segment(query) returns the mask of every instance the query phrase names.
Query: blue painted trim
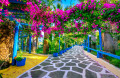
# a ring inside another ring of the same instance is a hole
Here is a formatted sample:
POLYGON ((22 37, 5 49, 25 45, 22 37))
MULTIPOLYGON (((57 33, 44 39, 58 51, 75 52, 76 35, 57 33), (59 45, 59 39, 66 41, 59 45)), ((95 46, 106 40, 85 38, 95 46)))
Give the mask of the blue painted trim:
MULTIPOLYGON (((1 11, 3 16, 7 18, 11 21, 15 21, 17 25, 19 23, 11 16, 13 15, 9 16, 6 17, 5 15, 7 14, 4 14, 4 11, 5 9, 1 11)), ((22 25, 24 25, 29 26, 27 25, 32 26, 31 24, 23 23, 22 22, 20 26, 22 29, 22 25)), ((38 26, 42 28, 44 26, 42 25, 38 26)))
POLYGON ((27 4, 25 2, 21 1, 13 0, 9 0, 10 3, 14 3, 23 4, 27 4))
MULTIPOLYGON (((7 18, 9 18, 10 21, 14 21, 13 17, 11 16, 5 16, 4 11, 3 9, 2 11, 2 15, 7 18)), ((17 24, 17 21, 16 22, 17 24)))
POLYGON ((14 39, 13 52, 12 61, 12 65, 15 65, 16 63, 15 59, 13 58, 17 56, 17 52, 18 42, 18 38, 19 28, 19 24, 16 24, 15 30, 14 39))
MULTIPOLYGON (((26 18, 19 15, 13 15, 16 17, 14 17, 11 15, 13 18, 19 18, 24 19, 26 18)), ((5 15, 7 15, 6 13, 5 15)), ((1 12, 1 11, 0 10, 0 12, 1 12)), ((3 14, 2 13, 2 15, 3 15, 3 14)), ((7 16, 7 18, 8 18, 8 17, 7 16)))
POLYGON ((32 36, 29 36, 29 55, 31 52, 31 40, 32 36))
MULTIPOLYGON (((12 9, 3 8, 3 10, 7 10, 6 9, 10 12, 14 12, 21 13, 25 13, 25 11, 15 9, 11 10, 12 9)), ((26 12, 29 13, 31 12, 26 12)))
MULTIPOLYGON (((120 56, 115 55, 110 53, 108 53, 101 51, 90 48, 89 49, 102 54, 115 58, 120 60, 120 56)), ((86 48, 87 48, 89 47, 83 46, 86 48)))
MULTIPOLYGON (((101 32, 101 28, 99 28, 99 41, 100 47, 100 51, 102 51, 102 39, 101 32)), ((98 52, 97 54, 97 58, 102 58, 104 56, 102 54, 98 52)))
POLYGON ((99 28, 99 39, 100 49, 102 52, 102 39, 101 32, 101 28, 99 28))
POLYGON ((89 34, 88 37, 88 47, 87 51, 90 52, 90 48, 89 50, 90 47, 89 40, 89 34))
POLYGON ((2 10, 2 15, 7 18, 11 21, 15 21, 16 24, 20 24, 19 25, 19 27, 22 27, 21 24, 18 23, 20 22, 18 22, 11 16, 4 16, 7 14, 4 14, 4 10, 2 10))

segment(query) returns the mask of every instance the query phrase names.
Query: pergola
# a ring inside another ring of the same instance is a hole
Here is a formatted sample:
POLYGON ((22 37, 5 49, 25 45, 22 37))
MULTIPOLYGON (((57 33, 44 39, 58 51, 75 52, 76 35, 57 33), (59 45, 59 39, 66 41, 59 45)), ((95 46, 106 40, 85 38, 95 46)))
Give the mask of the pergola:
MULTIPOLYGON (((12 61, 12 65, 15 65, 15 61, 14 57, 18 56, 17 55, 18 44, 19 40, 18 42, 19 38, 23 38, 28 36, 29 35, 27 35, 20 37, 19 36, 19 27, 22 28, 23 28, 23 25, 27 26, 31 26, 31 24, 23 23, 21 23, 15 20, 15 18, 19 18, 22 19, 20 18, 24 19, 25 17, 26 16, 22 17, 18 14, 17 16, 16 14, 14 18, 13 15, 6 16, 5 12, 4 11, 4 10, 8 10, 8 12, 12 12, 15 13, 15 12, 24 14, 26 12, 23 11, 14 9, 12 10, 5 8, 3 8, 2 11, 1 11, 3 16, 7 18, 11 21, 15 21, 16 25, 15 28, 14 41, 13 50, 12 61)), ((9 0, 10 3, 25 4, 27 4, 25 2, 14 0, 9 0)), ((31 53, 31 41, 32 37, 30 34, 29 37, 29 53, 31 53)), ((41 28, 40 31, 42 28, 43 26, 38 26, 41 28)), ((23 49, 23 42, 22 44, 22 51, 23 49)), ((28 11, 27 13, 29 14, 28 11)), ((21 33, 22 33, 22 32, 21 31, 21 33)))
MULTIPOLYGON (((15 65, 15 61, 14 57, 18 56, 17 55, 18 41, 19 27, 23 28, 22 27, 22 25, 30 26, 32 26, 26 23, 21 23, 16 21, 12 16, 13 15, 9 16, 5 16, 5 12, 3 11, 7 8, 4 8, 2 11, 2 15, 7 18, 11 21, 15 21, 16 24, 15 29, 14 42, 13 49, 12 64, 13 65, 15 65)), ((85 49, 86 47, 87 49, 87 51, 90 52, 90 49, 96 51, 97 53, 97 58, 102 58, 103 57, 102 54, 104 54, 115 58, 120 59, 120 56, 118 56, 111 54, 103 52, 102 51, 102 39, 101 32, 101 28, 99 28, 99 39, 100 51, 98 51, 94 49, 90 48, 89 39, 90 36, 88 34, 87 42, 88 40, 88 44, 87 45, 85 40, 83 45, 85 49)), ((13 0, 9 0, 10 3, 25 4, 27 4, 21 1, 13 0)), ((31 53, 31 38, 32 38, 30 34, 29 36, 29 53, 31 53)), ((9 12, 14 12, 23 13, 24 15, 24 11, 18 10, 10 10, 8 9, 9 12)), ((22 18, 18 15, 16 16, 14 17, 16 18, 22 18)), ((60 39, 59 41, 59 51, 60 49, 60 39)), ((38 26, 42 28, 44 26, 38 26)), ((22 36, 25 37, 27 36, 22 36)), ((24 16, 23 18, 25 18, 24 16)), ((60 38, 60 35, 59 36, 60 38)))

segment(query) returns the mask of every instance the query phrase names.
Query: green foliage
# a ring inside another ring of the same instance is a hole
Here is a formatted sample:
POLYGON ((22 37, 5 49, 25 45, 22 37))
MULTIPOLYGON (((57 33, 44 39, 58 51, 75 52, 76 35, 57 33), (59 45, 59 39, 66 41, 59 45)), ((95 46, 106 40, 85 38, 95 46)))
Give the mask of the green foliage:
POLYGON ((15 60, 20 61, 24 58, 22 57, 16 57, 15 60))
POLYGON ((105 59, 109 60, 110 61, 115 58, 105 55, 105 59))
POLYGON ((71 47, 74 43, 75 45, 75 40, 72 39, 72 37, 66 37, 65 39, 66 47, 71 47))
POLYGON ((120 49, 114 53, 116 53, 116 55, 120 56, 120 49))
POLYGON ((21 49, 20 48, 20 53, 19 57, 22 57, 23 55, 23 53, 21 49))
POLYGON ((39 47, 41 48, 36 49, 36 53, 39 54, 43 54, 43 47, 39 47))
POLYGON ((94 55, 97 55, 97 52, 93 51, 90 52, 94 55))
POLYGON ((15 60, 20 61, 23 59, 25 58, 21 56, 23 56, 23 53, 20 48, 20 55, 16 57, 15 56, 15 60))
POLYGON ((118 43, 118 46, 120 46, 120 43, 118 43))
POLYGON ((48 41, 49 47, 49 53, 58 53, 59 51, 59 38, 62 42, 62 39, 58 37, 55 37, 57 38, 53 38, 55 39, 51 41, 52 40, 46 39, 48 41))
POLYGON ((111 60, 110 63, 120 68, 120 60, 114 58, 114 59, 111 60))
POLYGON ((57 8, 62 10, 62 7, 60 3, 57 3, 57 8))

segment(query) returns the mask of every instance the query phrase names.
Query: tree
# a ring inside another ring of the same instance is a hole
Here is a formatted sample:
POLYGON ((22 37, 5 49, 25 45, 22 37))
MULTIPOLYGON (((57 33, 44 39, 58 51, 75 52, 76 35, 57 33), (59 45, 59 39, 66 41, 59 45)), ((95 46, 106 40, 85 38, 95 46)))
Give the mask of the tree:
POLYGON ((0 26, 0 35, 1 33, 0 38, 0 60, 7 61, 9 61, 9 57, 8 55, 9 55, 11 53, 10 57, 11 55, 12 57, 13 49, 14 36, 14 32, 11 30, 14 30, 15 24, 12 22, 8 20, 4 20, 4 24, 0 26), (6 59, 7 55, 8 57, 8 59, 7 57, 6 59))

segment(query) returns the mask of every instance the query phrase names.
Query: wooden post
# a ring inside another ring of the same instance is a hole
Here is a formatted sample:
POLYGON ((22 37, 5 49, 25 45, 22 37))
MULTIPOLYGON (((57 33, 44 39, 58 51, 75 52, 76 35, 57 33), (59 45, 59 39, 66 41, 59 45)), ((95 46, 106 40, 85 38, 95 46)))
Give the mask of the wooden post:
MULTIPOLYGON (((101 28, 99 28, 99 41, 100 47, 100 51, 102 51, 102 39, 101 32, 101 28)), ((102 58, 103 56, 101 53, 97 52, 97 58, 102 58)))
POLYGON ((89 39, 89 34, 88 37, 88 47, 87 51, 90 52, 90 48, 89 50, 90 46, 89 39))
POLYGON ((13 51, 12 61, 12 65, 15 65, 16 63, 15 59, 13 58, 17 56, 17 52, 18 40, 19 27, 19 24, 17 24, 15 28, 14 40, 13 51))

